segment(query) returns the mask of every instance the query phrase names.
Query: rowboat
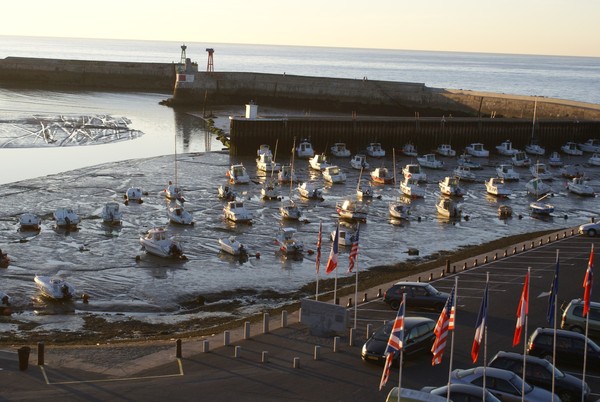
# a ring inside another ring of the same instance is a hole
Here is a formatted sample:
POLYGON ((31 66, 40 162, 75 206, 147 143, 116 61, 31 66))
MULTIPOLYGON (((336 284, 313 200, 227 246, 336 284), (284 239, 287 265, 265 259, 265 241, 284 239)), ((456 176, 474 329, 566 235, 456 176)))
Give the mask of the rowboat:
POLYGON ((56 300, 67 300, 71 299, 75 296, 76 290, 70 283, 63 279, 37 275, 33 278, 36 286, 42 295, 48 298, 56 300))

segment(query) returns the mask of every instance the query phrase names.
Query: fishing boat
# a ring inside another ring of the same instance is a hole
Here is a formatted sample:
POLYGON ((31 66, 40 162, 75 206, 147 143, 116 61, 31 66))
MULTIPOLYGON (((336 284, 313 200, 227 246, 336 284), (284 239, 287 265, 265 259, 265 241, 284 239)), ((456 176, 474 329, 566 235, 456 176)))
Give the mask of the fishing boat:
POLYGON ((400 188, 403 194, 411 198, 423 198, 425 195, 425 190, 421 187, 419 185, 417 180, 409 177, 405 177, 403 181, 400 184, 400 188))
POLYGON ((221 238, 218 240, 220 248, 220 250, 228 254, 235 256, 242 256, 247 255, 247 250, 245 246, 237 240, 235 236, 231 236, 226 238, 221 238))
POLYGON ((553 151, 550 156, 548 160, 548 162, 549 166, 554 167, 561 167, 563 166, 563 162, 558 151, 553 151))
POLYGON ((585 173, 584 169, 581 165, 577 164, 568 164, 570 165, 565 165, 561 168, 560 168, 559 172, 562 177, 571 179, 576 177, 580 177, 584 175, 585 173))
POLYGON ((505 164, 500 164, 496 169, 497 176, 505 181, 518 181, 520 178, 520 174, 513 169, 511 165, 505 164))
POLYGON ((404 155, 412 157, 416 157, 418 155, 416 147, 411 143, 406 143, 402 148, 402 150, 401 150, 404 155))
POLYGON ((38 289, 43 296, 54 300, 61 301, 72 299, 76 295, 76 290, 73 285, 72 285, 64 279, 47 276, 35 275, 34 281, 38 289))
POLYGON ((310 199, 323 200, 323 192, 322 188, 318 188, 315 184, 309 182, 305 182, 298 186, 298 190, 302 198, 310 199))
POLYGON ((507 205, 500 205, 498 208, 498 214, 499 218, 503 219, 508 218, 512 216, 513 211, 511 207, 507 205))
POLYGON ((374 193, 373 194, 373 189, 369 182, 363 183, 361 182, 362 176, 363 171, 361 170, 357 184, 356 193, 358 199, 372 198, 374 193))
POLYGON ((591 165, 596 166, 600 166, 600 153, 595 153, 588 159, 588 163, 591 165))
POLYGON ((302 139, 296 148, 296 152, 298 157, 303 159, 312 158, 315 154, 314 150, 311 143, 309 139, 302 139))
POLYGON ((530 203, 530 209, 532 214, 541 215, 550 215, 553 211, 554 213, 554 207, 553 205, 548 203, 542 202, 543 199, 547 197, 547 194, 536 201, 530 203))
POLYGON ((543 156, 545 153, 545 149, 539 145, 534 133, 535 133, 536 114, 537 108, 537 98, 534 103, 534 111, 532 121, 532 133, 530 143, 525 146, 525 152, 532 155, 543 156))
POLYGON ((473 143, 469 145, 465 148, 465 149, 468 154, 474 157, 489 157, 489 151, 485 149, 483 144, 481 143, 473 143))
POLYGON ((258 149, 257 152, 257 157, 259 157, 264 154, 269 155, 270 155, 272 158, 273 154, 268 144, 261 144, 258 149))
POLYGON ((261 188, 261 198, 264 200, 279 200, 282 198, 281 195, 280 188, 276 180, 272 178, 267 178, 263 184, 261 188))
POLYGON ((331 166, 331 165, 328 161, 326 155, 323 153, 319 154, 318 154, 313 157, 309 159, 309 164, 312 169, 318 171, 322 171, 327 167, 331 166))
POLYGON ((445 218, 454 219, 460 219, 462 212, 462 207, 460 203, 457 203, 450 198, 442 197, 435 206, 439 215, 445 218))
POLYGON ((346 148, 346 144, 341 142, 339 143, 334 143, 334 145, 330 148, 331 152, 331 154, 337 157, 350 157, 351 155, 351 151, 346 148))
POLYGON ((368 162, 367 161, 366 155, 362 154, 355 154, 350 161, 350 163, 351 167, 358 170, 364 169, 368 169, 370 166, 368 162))
POLYGON ((273 160, 273 156, 271 154, 262 153, 256 160, 257 171, 268 172, 279 172, 281 169, 281 165, 273 160))
POLYGON ((584 152, 592 153, 596 153, 600 152, 600 140, 596 139, 589 139, 584 143, 579 143, 578 145, 580 149, 584 152))
POLYGON ((295 235, 297 231, 295 228, 283 227, 285 228, 281 228, 275 240, 278 245, 281 252, 286 255, 301 254, 304 250, 303 242, 295 238, 295 235))
POLYGON ((243 201, 236 200, 238 201, 229 201, 223 209, 225 219, 235 222, 241 222, 239 223, 247 222, 251 222, 252 218, 252 214, 245 208, 243 201))
POLYGON ((366 147, 366 151, 367 155, 371 157, 380 158, 385 157, 385 151, 382 147, 380 143, 376 142, 372 142, 366 147))
POLYGON ((334 184, 340 184, 346 182, 346 175, 340 167, 334 165, 332 166, 327 166, 323 171, 323 178, 326 182, 334 184))
POLYGON ((442 169, 444 166, 444 162, 436 159, 435 154, 426 154, 421 157, 417 157, 417 160, 420 166, 427 168, 434 169, 442 169))
POLYGON ((282 164, 281 169, 278 173, 277 178, 278 182, 283 184, 295 181, 297 181, 297 177, 292 167, 292 165, 283 165, 282 164))
POLYGON ((40 231, 41 220, 38 216, 30 212, 26 212, 19 216, 20 231, 40 231))
POLYGON ((537 162, 537 163, 531 166, 530 171, 534 178, 539 178, 543 180, 552 180, 552 176, 553 176, 551 171, 549 171, 544 163, 537 162))
POLYGON ((241 164, 236 164, 232 165, 227 172, 227 176, 229 179, 230 184, 247 184, 250 182, 250 178, 244 166, 240 163, 241 164))
POLYGON ((167 206, 167 215, 170 222, 175 224, 182 225, 194 225, 193 217, 191 213, 185 210, 183 206, 176 201, 174 204, 167 206))
POLYGON ((501 155, 507 156, 511 156, 515 155, 518 151, 517 149, 513 148, 512 143, 510 140, 506 140, 496 147, 497 152, 501 155))
POLYGON ((477 179, 476 175, 472 172, 470 167, 464 166, 460 166, 460 164, 457 168, 453 170, 454 177, 455 177, 462 181, 471 182, 476 181, 477 179))
MULTIPOLYGON (((340 226, 339 228, 338 235, 338 245, 341 246, 351 246, 353 242, 354 231, 348 230, 340 226)), ((332 241, 335 241, 336 234, 336 230, 335 229, 331 231, 331 235, 330 236, 332 241)))
POLYGON ((425 182, 427 181, 427 177, 426 173, 422 172, 421 168, 419 164, 407 164, 402 170, 402 172, 405 178, 410 178, 415 180, 419 182, 425 182))
POLYGON ((466 167, 473 170, 477 170, 482 169, 482 167, 479 163, 472 161, 471 157, 467 154, 462 154, 458 159, 457 164, 458 162, 458 166, 466 167))
POLYGON ((224 185, 226 186, 220 185, 218 188, 218 197, 223 200, 232 201, 236 200, 236 195, 235 193, 230 186, 224 185))
POLYGON ((115 202, 107 202, 103 208, 101 213, 101 217, 104 223, 111 226, 119 226, 122 222, 122 213, 119 209, 119 203, 115 202))
POLYGON ((592 187, 589 185, 583 176, 581 177, 575 177, 571 179, 571 181, 567 183, 567 189, 571 192, 583 196, 595 196, 595 193, 592 187))
POLYGON ((125 203, 127 204, 131 202, 140 204, 143 203, 143 198, 142 200, 143 193, 141 189, 137 187, 132 187, 127 189, 125 196, 124 194, 125 203))
MULTIPOLYGON (((389 203, 388 207, 388 211, 391 217, 398 219, 402 219, 407 220, 409 217, 410 211, 410 207, 406 203, 402 202, 400 198, 400 194, 403 194, 399 184, 398 190, 399 191, 399 195, 398 199, 389 203)), ((394 149, 393 155, 394 177, 394 182, 396 182, 396 172, 395 153, 394 149)))
POLYGON ((565 154, 573 156, 579 156, 583 155, 583 151, 578 148, 576 143, 574 142, 567 142, 566 144, 561 147, 561 149, 565 154))
POLYGON ((507 197, 511 195, 511 191, 504 187, 504 183, 503 179, 499 178, 493 178, 493 177, 486 181, 485 180, 485 185, 487 193, 495 196, 502 197, 507 197))
POLYGON ((382 167, 375 168, 370 174, 372 181, 379 184, 390 184, 394 182, 394 179, 387 168, 382 166, 382 167))
POLYGON ((363 221, 367 219, 368 213, 366 206, 357 204, 358 203, 348 199, 344 201, 336 203, 336 210, 339 216, 344 219, 353 220, 358 220, 363 221))
POLYGON ((71 228, 76 228, 80 221, 80 219, 73 209, 64 207, 59 207, 53 213, 56 224, 58 227, 71 228))
POLYGON ((529 167, 531 164, 531 159, 527 156, 525 152, 521 151, 519 151, 511 158, 511 162, 513 166, 520 167, 529 167))
POLYGON ((293 181, 292 177, 295 176, 293 166, 294 168, 294 154, 292 151, 292 160, 290 165, 291 169, 290 174, 289 199, 284 203, 279 208, 281 216, 285 219, 295 220, 299 220, 302 215, 301 209, 296 204, 293 199, 293 181))
POLYGON ((183 259, 185 259, 181 243, 169 236, 168 231, 163 227, 156 227, 149 230, 148 231, 145 236, 140 237, 139 241, 143 249, 150 254, 161 257, 169 257, 183 259))
POLYGON ((457 178, 453 177, 446 176, 443 180, 439 182, 439 186, 440 190, 443 195, 461 197, 465 194, 465 192, 462 187, 459 186, 459 182, 457 178))
POLYGON ((170 200, 176 200, 180 202, 185 202, 184 194, 182 188, 176 184, 173 184, 170 180, 168 184, 168 185, 164 190, 165 197, 170 200))
POLYGON ((437 149, 437 153, 443 156, 449 157, 453 157, 456 156, 456 151, 452 149, 451 145, 449 144, 440 144, 437 149))
POLYGON ((551 188, 548 184, 544 183, 542 179, 538 178, 533 178, 535 179, 530 180, 526 185, 527 192, 532 195, 539 196, 547 194, 551 192, 551 188))

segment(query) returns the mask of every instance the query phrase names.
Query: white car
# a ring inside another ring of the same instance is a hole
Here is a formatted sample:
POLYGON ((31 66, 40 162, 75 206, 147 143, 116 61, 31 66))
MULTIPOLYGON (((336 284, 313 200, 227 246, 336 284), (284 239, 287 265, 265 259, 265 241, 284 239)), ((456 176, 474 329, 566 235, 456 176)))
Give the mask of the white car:
POLYGON ((600 234, 600 222, 592 222, 590 223, 584 224, 579 227, 579 233, 587 235, 593 237, 599 234, 600 234))

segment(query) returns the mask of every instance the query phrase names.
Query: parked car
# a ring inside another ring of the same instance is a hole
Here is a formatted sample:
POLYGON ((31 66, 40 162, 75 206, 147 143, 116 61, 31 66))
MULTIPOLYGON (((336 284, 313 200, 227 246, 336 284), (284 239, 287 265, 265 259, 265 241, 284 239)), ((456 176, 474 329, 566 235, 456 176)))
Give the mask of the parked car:
MULTIPOLYGON (((547 360, 533 356, 526 355, 525 360, 526 374, 524 378, 527 383, 552 391, 552 380, 554 377, 555 389, 555 393, 560 397, 563 402, 581 401, 581 393, 583 384, 585 400, 589 399, 590 389, 586 382, 585 386, 582 380, 570 374, 564 373, 555 367, 547 360)), ((523 378, 523 364, 524 356, 518 353, 499 351, 492 359, 488 366, 512 371, 523 378)))
MULTIPOLYGON (((477 386, 465 384, 450 384, 450 397, 452 401, 484 402, 483 395, 485 391, 485 402, 500 402, 500 400, 489 391, 477 386)), ((437 395, 447 399, 448 393, 448 385, 440 387, 425 387, 420 390, 429 392, 433 395, 437 395)))
POLYGON ((485 369, 485 386, 492 394, 503 401, 511 401, 542 402, 557 401, 558 398, 553 398, 550 392, 542 388, 534 386, 525 382, 524 387, 524 392, 522 395, 523 385, 523 380, 516 374, 511 371, 496 368, 486 367, 478 367, 467 369, 457 369, 452 371, 450 382, 453 383, 474 385, 483 388, 484 374, 485 369))
MULTIPOLYGON (((429 394, 431 393, 427 392, 402 387, 400 394, 402 402, 445 402, 448 400, 440 396, 429 394)), ((389 392, 386 398, 385 402, 394 402, 398 401, 398 387, 393 387, 389 392)))
POLYGON ((401 303, 403 294, 406 293, 406 309, 430 309, 441 310, 444 306, 450 294, 441 292, 436 289, 429 283, 417 282, 406 282, 402 281, 395 284, 385 292, 383 299, 392 309, 397 310, 401 303))
MULTIPOLYGON (((436 323, 431 319, 423 317, 404 317, 404 346, 403 353, 404 357, 413 355, 422 351, 430 351, 434 341, 435 336, 433 331, 436 323)), ((377 329, 362 347, 361 355, 362 359, 367 361, 384 362, 385 358, 384 354, 393 324, 395 320, 391 320, 377 329)), ((398 365, 399 352, 394 358, 394 363, 398 365)))
MULTIPOLYGON (((573 299, 563 311, 561 323, 561 328, 567 330, 573 331, 584 334, 586 325, 586 317, 583 317, 583 301, 580 299, 573 299)), ((592 338, 600 338, 600 303, 591 301, 590 304, 589 323, 588 328, 588 335, 592 338)))
POLYGON ((600 234, 600 222, 592 222, 590 223, 584 224, 579 226, 579 233, 587 235, 593 237, 599 234, 600 234))
MULTIPOLYGON (((585 335, 571 331, 556 329, 556 363, 559 368, 568 367, 583 369, 585 335)), ((554 333, 552 328, 537 328, 529 338, 527 346, 527 354, 534 356, 543 358, 552 362, 553 350, 553 341, 554 333)), ((593 340, 587 339, 587 371, 600 373, 600 347, 593 340)))

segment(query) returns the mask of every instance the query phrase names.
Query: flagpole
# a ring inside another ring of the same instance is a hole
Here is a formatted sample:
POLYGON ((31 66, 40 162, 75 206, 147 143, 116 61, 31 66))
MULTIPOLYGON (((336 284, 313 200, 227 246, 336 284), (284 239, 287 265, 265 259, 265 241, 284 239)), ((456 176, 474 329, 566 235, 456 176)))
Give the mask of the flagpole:
POLYGON ((527 297, 526 301, 524 323, 525 330, 523 344, 523 363, 522 390, 521 388, 522 396, 522 401, 524 401, 525 393, 526 364, 527 346, 528 317, 528 312, 529 290, 530 284, 529 282, 531 267, 528 267, 526 293, 527 297))
MULTIPOLYGON (((557 323, 558 305, 557 301, 558 297, 558 275, 559 253, 559 249, 557 249, 556 254, 556 263, 557 265, 555 273, 555 277, 556 277, 553 281, 552 289, 550 290, 554 293, 553 299, 554 303, 553 310, 553 354, 552 363, 555 368, 556 364, 556 354, 557 332, 557 323)), ((555 393, 555 377, 553 374, 551 385, 551 392, 553 396, 555 393)))
POLYGON ((584 304, 583 311, 586 318, 585 336, 584 343, 584 357, 583 361, 582 382, 582 388, 581 401, 584 402, 585 380, 586 375, 587 357, 588 336, 589 324, 589 317, 590 313, 589 308, 589 303, 591 299, 593 275, 594 244, 592 243, 588 266, 584 280, 584 304))
MULTIPOLYGON (((399 364, 399 371, 398 392, 398 397, 397 401, 400 402, 401 398, 401 383, 402 377, 403 355, 403 351, 405 346, 404 344, 404 331, 402 331, 402 337, 403 339, 401 339, 402 345, 400 349, 399 364)), ((403 300, 402 302, 404 306, 404 313, 406 310, 406 293, 403 293, 403 300)), ((404 329, 404 322, 403 324, 402 323, 404 329)), ((404 321, 404 316, 403 319, 404 321)))
MULTIPOLYGON (((357 325, 357 316, 358 294, 358 276, 359 272, 358 259, 358 252, 357 252, 354 258, 354 263, 356 271, 355 276, 355 293, 354 314, 354 327, 353 327, 356 331, 357 325)), ((357 233, 359 233, 360 227, 360 222, 357 227, 357 233)))
MULTIPOLYGON (((450 357, 449 361, 448 380, 448 384, 447 401, 449 402, 451 393, 450 389, 452 368, 453 357, 454 337, 454 330, 452 330, 451 339, 450 357)), ((458 276, 455 277, 454 294, 454 299, 453 303, 456 305, 457 304, 458 296, 458 276)))
POLYGON ((581 401, 584 402, 585 398, 584 395, 585 389, 585 384, 587 356, 588 335, 589 321, 589 312, 588 310, 586 317, 585 337, 584 344, 584 356, 583 363, 582 380, 582 384, 581 401))
POLYGON ((318 235, 317 246, 316 271, 316 283, 315 300, 318 301, 319 289, 319 280, 320 262, 321 254, 322 232, 322 220, 320 220, 319 233, 318 235))
POLYGON ((485 298, 486 296, 485 316, 486 316, 484 324, 484 337, 483 342, 484 342, 483 375, 483 402, 485 402, 486 378, 487 354, 487 312, 489 304, 489 291, 488 287, 489 281, 489 270, 486 274, 486 293, 485 298))

